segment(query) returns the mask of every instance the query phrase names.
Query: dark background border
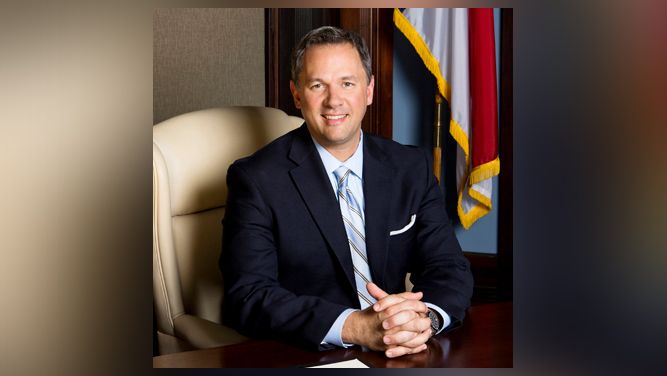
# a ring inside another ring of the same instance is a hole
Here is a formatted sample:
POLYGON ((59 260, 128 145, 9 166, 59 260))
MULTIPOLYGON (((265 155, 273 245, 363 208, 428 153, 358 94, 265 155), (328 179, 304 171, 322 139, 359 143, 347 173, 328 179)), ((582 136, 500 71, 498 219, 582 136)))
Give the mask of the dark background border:
MULTIPOLYGON (((318 6, 319 2, 244 3, 221 2, 99 3, 69 1, 56 4, 37 4, 29 1, 4 4, 0 16, 0 104, 1 239, 0 286, 2 309, 0 324, 0 374, 144 374, 150 369, 151 345, 151 229, 152 20, 154 6, 318 6)), ((410 6, 476 6, 513 7, 515 24, 514 137, 514 274, 515 356, 513 372, 532 374, 549 370, 558 373, 621 372, 660 365, 665 347, 667 305, 664 298, 667 207, 665 92, 667 58, 664 47, 666 4, 652 0, 628 3, 595 1, 540 4, 530 1, 496 2, 421 2, 410 6)), ((398 4, 354 1, 320 6, 386 6, 398 4)), ((442 371, 408 370, 413 373, 442 371)))

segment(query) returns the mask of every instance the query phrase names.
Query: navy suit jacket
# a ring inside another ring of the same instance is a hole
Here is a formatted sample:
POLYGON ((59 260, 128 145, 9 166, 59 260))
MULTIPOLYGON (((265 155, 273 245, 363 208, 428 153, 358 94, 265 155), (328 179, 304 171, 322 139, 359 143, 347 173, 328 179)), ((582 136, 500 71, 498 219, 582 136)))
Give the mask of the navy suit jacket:
MULTIPOLYGON (((236 161, 228 170, 227 181, 229 192, 224 220, 223 247, 220 265, 224 278, 224 322, 245 335, 291 341, 317 348, 336 318, 347 308, 359 308, 349 246, 338 203, 316 148, 305 125, 284 135, 249 157, 236 161)), ((450 315, 453 323, 462 320, 472 294, 472 277, 467 259, 463 255, 446 213, 442 193, 433 175, 429 156, 424 150, 364 134, 363 182, 366 223, 366 244, 372 280, 389 294, 404 292, 406 273, 410 272, 414 290, 424 292, 424 301, 438 305, 450 315), (414 225, 404 232, 390 237, 390 231, 402 229, 408 225, 412 215, 416 215, 414 225)))

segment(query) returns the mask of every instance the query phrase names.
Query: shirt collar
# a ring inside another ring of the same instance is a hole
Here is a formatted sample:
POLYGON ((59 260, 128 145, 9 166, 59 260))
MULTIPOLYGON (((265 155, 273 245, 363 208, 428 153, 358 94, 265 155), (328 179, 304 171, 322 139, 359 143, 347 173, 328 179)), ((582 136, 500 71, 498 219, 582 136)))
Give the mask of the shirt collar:
POLYGON ((361 131, 360 141, 354 154, 344 162, 342 162, 337 159, 322 146, 311 136, 325 168, 327 174, 332 174, 339 167, 343 165, 350 169, 353 173, 361 179, 363 179, 363 131, 361 131))

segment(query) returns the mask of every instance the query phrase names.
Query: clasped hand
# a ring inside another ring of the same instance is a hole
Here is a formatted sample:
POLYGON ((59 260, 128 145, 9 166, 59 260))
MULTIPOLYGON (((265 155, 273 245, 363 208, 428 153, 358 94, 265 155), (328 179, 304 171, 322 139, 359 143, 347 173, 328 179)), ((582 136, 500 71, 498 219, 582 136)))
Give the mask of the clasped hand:
POLYGON ((361 345, 377 351, 384 351, 386 356, 390 358, 417 353, 426 350, 427 346, 425 342, 431 337, 431 329, 430 320, 427 315, 428 308, 421 300, 424 294, 420 293, 407 292, 389 295, 373 283, 367 283, 367 291, 377 300, 375 304, 363 310, 353 312, 346 320, 343 327, 343 341, 361 345))

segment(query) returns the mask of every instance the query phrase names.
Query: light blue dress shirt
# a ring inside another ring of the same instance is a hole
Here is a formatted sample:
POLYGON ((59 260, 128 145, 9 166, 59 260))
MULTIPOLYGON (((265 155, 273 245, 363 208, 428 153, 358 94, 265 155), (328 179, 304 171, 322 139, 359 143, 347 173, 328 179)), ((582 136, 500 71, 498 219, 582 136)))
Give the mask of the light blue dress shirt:
MULTIPOLYGON (((338 191, 337 180, 333 172, 342 165, 350 169, 351 173, 348 178, 348 186, 359 203, 361 207, 362 214, 365 222, 365 203, 363 191, 363 132, 361 132, 360 142, 354 154, 345 161, 339 161, 313 138, 311 137, 315 145, 329 179, 336 198, 338 198, 338 191)), ((334 345, 342 347, 349 347, 354 344, 347 344, 342 342, 342 333, 343 325, 348 316, 357 309, 348 308, 339 315, 324 338, 321 344, 326 345, 334 345)), ((438 333, 450 324, 450 317, 439 307, 430 303, 425 303, 428 307, 436 310, 443 317, 443 322, 438 333)))

